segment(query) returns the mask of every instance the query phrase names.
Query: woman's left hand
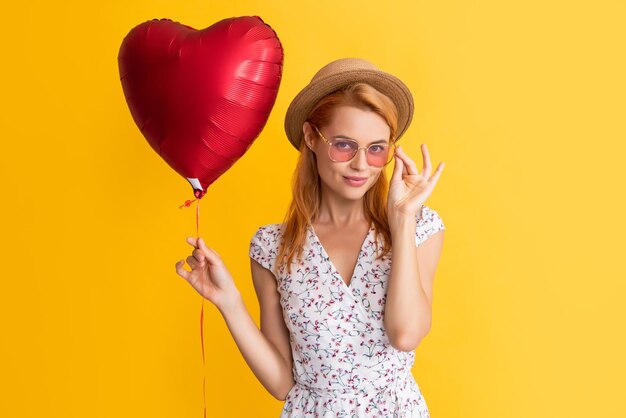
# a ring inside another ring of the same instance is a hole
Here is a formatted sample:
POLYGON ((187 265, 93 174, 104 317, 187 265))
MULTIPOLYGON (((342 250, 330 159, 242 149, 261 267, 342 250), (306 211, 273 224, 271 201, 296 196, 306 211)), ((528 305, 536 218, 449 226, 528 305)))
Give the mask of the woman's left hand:
POLYGON ((445 164, 441 161, 431 178, 431 164, 428 151, 426 145, 422 143, 421 148, 423 156, 423 168, 422 173, 419 173, 415 163, 408 156, 400 146, 396 147, 394 168, 389 187, 388 198, 388 213, 389 217, 403 216, 416 217, 422 206, 426 202, 439 178, 445 164))

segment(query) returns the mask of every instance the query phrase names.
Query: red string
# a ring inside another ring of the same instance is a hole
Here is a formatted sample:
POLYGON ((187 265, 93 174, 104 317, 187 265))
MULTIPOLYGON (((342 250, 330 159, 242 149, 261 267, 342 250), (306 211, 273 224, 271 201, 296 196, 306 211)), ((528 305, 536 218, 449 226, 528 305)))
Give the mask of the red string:
MULTIPOLYGON (((203 371, 203 391, 204 413, 204 418, 206 418, 206 376, 205 353, 204 347, 203 326, 204 298, 204 296, 202 298, 202 306, 200 318, 200 331, 202 351, 203 371)), ((197 200, 196 209, 197 207, 196 216, 196 231, 197 239, 199 239, 199 220, 200 200, 194 199, 197 200)), ((204 270, 203 268, 202 287, 202 294, 204 295, 204 285, 205 279, 204 274, 204 270)), ((205 256, 205 262, 208 267, 208 261, 205 256)))
POLYGON ((195 199, 193 200, 186 200, 184 204, 178 207, 181 209, 184 207, 188 207, 195 201, 199 199, 195 199))
MULTIPOLYGON (((200 331, 202 352, 203 372, 203 390, 204 412, 204 418, 206 418, 206 376, 205 353, 204 346, 203 325, 204 303, 204 297, 202 297, 202 305, 200 317, 200 331)), ((199 240, 199 223, 200 199, 195 199, 192 201, 188 200, 182 205, 178 208, 188 207, 195 201, 197 201, 196 208, 196 235, 199 240)), ((204 284, 205 278, 203 269, 202 285, 202 289, 201 293, 204 294, 204 284)), ((208 267, 208 261, 205 257, 205 262, 208 267)))

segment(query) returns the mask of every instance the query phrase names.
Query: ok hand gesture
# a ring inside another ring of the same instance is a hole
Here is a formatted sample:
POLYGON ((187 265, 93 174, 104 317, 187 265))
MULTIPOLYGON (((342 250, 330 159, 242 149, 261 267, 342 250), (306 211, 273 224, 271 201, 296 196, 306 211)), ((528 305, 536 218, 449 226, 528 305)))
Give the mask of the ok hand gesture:
POLYGON ((421 208, 432 192, 444 167, 444 163, 440 162, 435 173, 431 176, 432 169, 428 151, 426 145, 422 144, 421 148, 423 155, 423 170, 420 174, 415 164, 399 145, 396 149, 394 168, 392 177, 390 181, 388 196, 388 215, 391 220, 398 216, 416 217, 421 208))

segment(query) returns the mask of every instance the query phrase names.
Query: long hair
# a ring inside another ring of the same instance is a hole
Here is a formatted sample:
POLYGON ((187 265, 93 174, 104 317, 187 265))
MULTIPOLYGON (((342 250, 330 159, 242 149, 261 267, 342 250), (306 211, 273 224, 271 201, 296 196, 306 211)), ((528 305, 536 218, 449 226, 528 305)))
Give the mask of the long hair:
MULTIPOLYGON (((315 154, 306 146, 306 141, 302 140, 300 146, 300 155, 292 179, 292 200, 284 219, 281 244, 277 257, 277 269, 286 264, 290 274, 293 257, 301 258, 308 226, 318 217, 321 200, 321 182, 317 167, 315 154)), ((351 106, 374 112, 382 117, 390 127, 390 140, 393 144, 397 130, 398 110, 391 99, 368 84, 359 82, 347 86, 323 98, 314 106, 306 121, 320 128, 328 124, 336 107, 344 105, 351 106)), ((387 214, 387 203, 388 183, 385 169, 383 168, 376 183, 366 192, 363 198, 364 209, 367 220, 374 224, 378 252, 378 236, 382 234, 383 241, 382 252, 379 252, 377 259, 385 256, 391 250, 391 236, 387 214)))

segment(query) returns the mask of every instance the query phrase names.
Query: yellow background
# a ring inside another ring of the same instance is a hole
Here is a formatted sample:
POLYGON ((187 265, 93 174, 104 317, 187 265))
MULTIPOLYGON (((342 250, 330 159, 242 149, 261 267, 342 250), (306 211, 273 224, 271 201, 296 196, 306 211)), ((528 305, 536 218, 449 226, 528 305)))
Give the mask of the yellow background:
MULTIPOLYGON (((281 221, 290 198, 290 181, 297 155, 283 133, 283 118, 289 102, 323 64, 343 56, 363 57, 403 79, 415 95, 415 119, 401 143, 421 168, 420 142, 427 144, 434 166, 443 160, 447 165, 427 205, 438 211, 447 228, 444 250, 435 282, 433 329, 417 350, 414 374, 434 418, 626 417, 623 400, 625 368, 624 166, 625 148, 625 7, 621 1, 327 1, 126 1, 112 2, 2 2, 1 91, 2 290, 0 294, 0 417, 202 417, 202 366, 199 330, 201 298, 175 271, 174 263, 190 253, 184 237, 195 236, 195 206, 181 210, 177 207, 191 197, 191 187, 151 149, 132 120, 119 81, 116 53, 130 28, 149 19, 166 17, 200 29, 231 16, 258 15, 277 31, 285 50, 284 73, 277 101, 265 129, 247 153, 210 188, 200 207, 200 234, 223 256, 257 324, 258 306, 250 276, 248 243, 258 226, 281 221)), ((245 363, 216 308, 205 302, 207 400, 209 417, 278 417, 282 404, 265 391, 245 363)))

